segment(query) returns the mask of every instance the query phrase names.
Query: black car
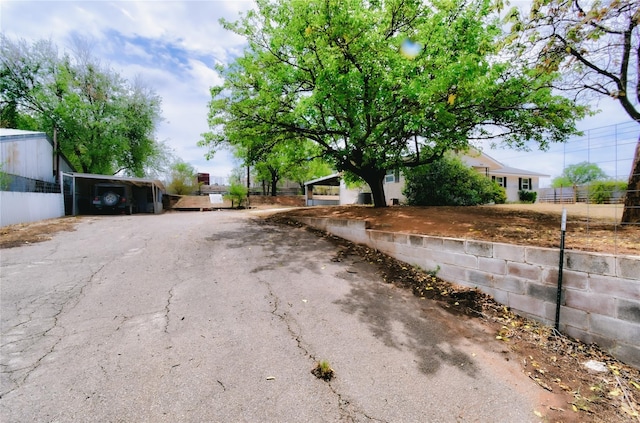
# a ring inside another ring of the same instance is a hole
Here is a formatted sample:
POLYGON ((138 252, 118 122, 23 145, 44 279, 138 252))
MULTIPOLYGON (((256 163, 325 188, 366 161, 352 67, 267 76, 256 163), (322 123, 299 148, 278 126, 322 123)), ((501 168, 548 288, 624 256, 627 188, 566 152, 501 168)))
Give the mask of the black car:
POLYGON ((131 186, 123 184, 107 183, 99 183, 94 186, 93 206, 99 211, 125 212, 127 214, 131 214, 133 209, 132 202, 132 191, 131 186))

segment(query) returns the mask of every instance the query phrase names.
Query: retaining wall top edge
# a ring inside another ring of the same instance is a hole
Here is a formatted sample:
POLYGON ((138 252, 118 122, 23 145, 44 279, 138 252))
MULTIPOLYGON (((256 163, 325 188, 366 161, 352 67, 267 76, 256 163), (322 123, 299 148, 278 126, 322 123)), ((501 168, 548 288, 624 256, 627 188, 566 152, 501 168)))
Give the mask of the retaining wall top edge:
MULTIPOLYGON (((527 249, 533 249, 547 251, 559 251, 559 247, 544 247, 520 244, 512 244, 501 242, 495 242, 471 238, 463 238, 447 237, 424 234, 374 229, 370 229, 370 223, 368 220, 350 219, 339 219, 327 217, 321 217, 301 216, 292 218, 295 219, 325 220, 328 224, 333 221, 337 222, 339 221, 343 222, 347 221, 349 225, 360 226, 350 222, 361 222, 363 227, 368 231, 393 234, 398 234, 428 238, 436 238, 444 240, 467 242, 468 241, 489 243, 497 246, 512 247, 519 247, 527 249)), ((618 258, 626 258, 634 260, 640 260, 640 255, 630 255, 626 254, 622 255, 571 249, 565 249, 565 253, 574 253, 582 255, 610 257, 615 259, 618 258)))

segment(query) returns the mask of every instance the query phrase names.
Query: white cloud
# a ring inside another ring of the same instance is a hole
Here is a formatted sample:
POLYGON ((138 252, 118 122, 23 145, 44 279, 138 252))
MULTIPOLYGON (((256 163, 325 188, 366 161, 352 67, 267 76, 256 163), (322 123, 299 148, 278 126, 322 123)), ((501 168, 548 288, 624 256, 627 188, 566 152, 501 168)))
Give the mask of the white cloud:
POLYGON ((21 1, 3 0, 0 4, 0 17, 3 32, 8 36, 32 41, 49 38, 62 50, 68 49, 72 35, 92 40, 95 55, 131 82, 138 76, 162 98, 164 122, 158 126, 157 139, 166 141, 179 157, 190 163, 198 170, 217 176, 227 176, 235 165, 229 153, 224 151, 217 154, 211 162, 204 159, 206 150, 196 145, 202 133, 207 131, 207 104, 210 99, 209 88, 222 82, 213 67, 216 63, 225 63, 241 52, 244 40, 236 35, 225 30, 218 22, 220 18, 235 20, 239 14, 254 6, 253 1, 236 0, 212 1, 21 1))

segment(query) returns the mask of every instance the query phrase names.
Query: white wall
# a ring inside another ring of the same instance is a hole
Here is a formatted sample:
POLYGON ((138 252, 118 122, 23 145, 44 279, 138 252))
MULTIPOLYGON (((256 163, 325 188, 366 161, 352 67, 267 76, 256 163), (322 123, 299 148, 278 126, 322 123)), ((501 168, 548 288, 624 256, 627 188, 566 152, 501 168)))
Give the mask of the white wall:
POLYGON ((401 193, 404 187, 406 182, 403 174, 400 174, 400 179, 396 182, 384 182, 383 187, 385 193, 385 197, 388 205, 392 205, 392 199, 398 199, 399 203, 404 204, 406 203, 406 197, 401 193))
POLYGON ((344 205, 357 204, 358 200, 358 195, 361 191, 358 189, 351 189, 347 187, 343 179, 340 180, 339 195, 339 204, 344 205))
POLYGON ((4 172, 34 179, 51 182, 55 180, 53 173, 53 148, 47 139, 45 134, 34 133, 32 137, 22 137, 18 139, 7 137, 0 144, 0 160, 2 163, 4 172))
POLYGON ((18 192, 0 191, 0 227, 13 224, 33 222, 45 219, 61 217, 65 215, 64 208, 64 199, 63 194, 36 193, 18 192))

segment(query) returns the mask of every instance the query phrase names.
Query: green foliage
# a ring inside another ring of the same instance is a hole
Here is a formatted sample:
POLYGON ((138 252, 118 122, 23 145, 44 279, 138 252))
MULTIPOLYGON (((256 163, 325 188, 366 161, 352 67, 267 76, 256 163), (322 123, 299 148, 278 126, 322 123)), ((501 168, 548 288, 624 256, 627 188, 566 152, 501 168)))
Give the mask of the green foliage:
POLYGON ((3 171, 4 163, 0 163, 0 191, 3 191, 8 189, 11 183, 12 179, 10 175, 3 171))
POLYGON ((430 206, 467 206, 505 201, 506 195, 504 189, 492 181, 466 165, 457 157, 446 156, 430 164, 407 170, 405 174, 406 178, 406 183, 403 193, 406 197, 409 205, 430 206))
POLYGON ((607 177, 606 173, 595 163, 581 162, 581 163, 569 165, 563 171, 562 175, 553 179, 552 182, 552 187, 556 188, 582 185, 587 184, 593 181, 606 179, 607 177))
POLYGON ((568 187, 572 187, 574 185, 572 181, 568 178, 562 175, 557 177, 552 180, 551 185, 554 188, 568 187))
POLYGON ((312 374, 314 374, 317 378, 322 379, 326 381, 330 381, 334 376, 334 371, 331 367, 329 362, 325 360, 320 360, 312 370, 312 374))
POLYGON ((230 192, 223 197, 232 202, 232 207, 241 207, 243 202, 246 200, 248 191, 246 187, 236 182, 232 182, 229 191, 230 192))
POLYGON ((269 191, 273 196, 277 195, 278 183, 282 180, 291 180, 297 182, 302 188, 306 181, 330 174, 331 170, 326 161, 319 157, 320 152, 316 145, 309 141, 295 141, 291 140, 279 142, 257 138, 245 138, 234 144, 234 153, 236 157, 242 159, 246 165, 253 166, 253 178, 271 186, 269 191))
POLYGON ((303 161, 296 166, 293 167, 288 173, 288 178, 296 182, 300 185, 301 190, 304 190, 304 184, 305 182, 329 175, 333 173, 331 166, 327 162, 320 158, 310 158, 303 161))
POLYGON ((179 195, 188 195, 192 194, 198 190, 197 177, 197 172, 193 166, 181 160, 177 160, 171 167, 170 176, 170 180, 167 186, 168 193, 179 195))
POLYGON ((491 196, 492 200, 495 204, 504 204, 507 202, 507 198, 506 189, 498 184, 496 183, 492 183, 493 193, 492 198, 491 196))
POLYGON ((627 182, 623 181, 605 180, 607 181, 595 181, 589 185, 589 202, 596 204, 602 204, 611 203, 617 196, 621 196, 627 189, 627 182))
POLYGON ((439 265, 436 265, 436 268, 425 271, 425 273, 433 278, 436 277, 441 268, 439 265))
POLYGON ((139 80, 129 82, 91 56, 88 46, 79 39, 75 39, 74 55, 60 54, 53 42, 41 40, 29 45, 23 40, 15 41, 0 34, 0 116, 3 125, 21 129, 44 131, 58 140, 60 150, 78 171, 102 174, 112 174, 122 171, 131 176, 144 176, 149 165, 158 162, 158 157, 166 152, 154 139, 155 126, 160 119, 160 98, 139 80))
POLYGON ((537 198, 537 192, 533 191, 523 190, 519 190, 518 193, 519 201, 523 203, 535 203, 537 198))
POLYGON ((525 140, 533 140, 543 147, 576 132, 574 121, 584 115, 584 109, 574 107, 571 101, 553 94, 549 86, 550 77, 519 66, 518 61, 505 61, 499 51, 501 44, 501 24, 489 0, 454 0, 445 2, 332 0, 282 0, 275 2, 259 0, 257 8, 235 23, 222 21, 226 28, 248 40, 248 50, 228 66, 219 68, 225 84, 212 88, 209 116, 210 130, 199 144, 209 148, 209 155, 225 145, 267 145, 312 141, 335 169, 355 174, 370 186, 376 206, 386 206, 382 182, 388 169, 417 166, 435 161, 447 151, 467 148, 470 139, 493 138, 501 135, 505 143, 522 148, 525 140), (413 40, 422 47, 410 53, 402 48, 413 40))

